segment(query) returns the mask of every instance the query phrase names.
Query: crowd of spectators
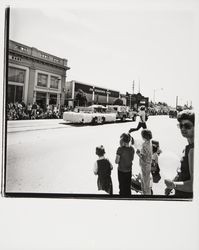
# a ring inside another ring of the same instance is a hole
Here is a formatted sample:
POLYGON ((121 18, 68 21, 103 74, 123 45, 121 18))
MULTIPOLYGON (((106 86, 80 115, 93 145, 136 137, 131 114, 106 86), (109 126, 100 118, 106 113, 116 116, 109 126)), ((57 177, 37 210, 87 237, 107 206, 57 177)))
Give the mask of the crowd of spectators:
POLYGON ((64 112, 68 110, 68 107, 60 105, 48 105, 45 107, 40 107, 36 102, 32 104, 25 105, 25 103, 23 102, 14 102, 16 103, 11 103, 7 104, 7 120, 16 120, 45 119, 57 119, 62 118, 64 112))
MULTIPOLYGON (((58 119, 63 117, 63 112, 68 111, 73 109, 65 105, 54 105, 52 104, 42 107, 35 102, 36 103, 30 104, 30 102, 27 106, 22 100, 22 102, 8 103, 7 106, 7 120, 17 120, 38 119, 58 119)), ((148 111, 147 110, 148 115, 168 115, 168 110, 162 109, 157 109, 150 107, 149 106, 148 111)))

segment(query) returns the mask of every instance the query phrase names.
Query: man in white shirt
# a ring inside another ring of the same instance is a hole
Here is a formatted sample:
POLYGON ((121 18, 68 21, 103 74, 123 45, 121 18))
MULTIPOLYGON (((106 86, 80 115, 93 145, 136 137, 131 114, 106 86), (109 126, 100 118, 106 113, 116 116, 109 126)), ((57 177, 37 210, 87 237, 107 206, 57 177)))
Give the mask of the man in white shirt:
POLYGON ((141 106, 139 111, 138 114, 140 116, 140 120, 137 126, 137 128, 131 128, 129 131, 129 133, 139 130, 141 128, 145 129, 147 128, 146 121, 146 115, 145 106, 141 106))

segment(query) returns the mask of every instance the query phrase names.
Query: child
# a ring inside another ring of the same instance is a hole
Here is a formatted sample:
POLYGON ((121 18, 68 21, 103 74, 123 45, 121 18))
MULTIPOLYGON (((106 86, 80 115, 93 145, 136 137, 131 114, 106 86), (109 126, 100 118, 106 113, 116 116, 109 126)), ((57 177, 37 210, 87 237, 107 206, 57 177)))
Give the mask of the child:
POLYGON ((113 168, 113 167, 111 163, 108 159, 104 157, 105 151, 104 147, 102 145, 98 147, 96 147, 96 156, 97 154, 99 158, 95 163, 94 170, 94 174, 99 176, 98 177, 97 182, 98 190, 103 190, 109 194, 112 195, 113 193, 112 183, 111 176, 111 171, 113 168))
POLYGON ((160 173, 159 175, 160 170, 158 160, 159 155, 161 152, 161 150, 159 148, 159 142, 157 141, 152 140, 152 156, 151 173, 153 178, 153 182, 155 183, 159 182, 159 181, 161 178, 160 173))
POLYGON ((118 147, 116 154, 115 163, 118 164, 118 172, 119 190, 119 194, 122 196, 127 197, 131 195, 131 182, 132 168, 132 164, 134 157, 134 152, 135 152, 133 147, 129 145, 130 141, 134 141, 130 138, 132 137, 128 134, 124 133, 120 136, 120 147, 118 147))
POLYGON ((141 133, 142 137, 144 141, 140 151, 138 148, 136 152, 140 159, 139 162, 141 169, 141 183, 142 191, 144 195, 150 195, 152 194, 151 191, 150 183, 151 179, 151 172, 152 154, 152 145, 151 143, 152 135, 151 131, 147 129, 143 129, 141 133))

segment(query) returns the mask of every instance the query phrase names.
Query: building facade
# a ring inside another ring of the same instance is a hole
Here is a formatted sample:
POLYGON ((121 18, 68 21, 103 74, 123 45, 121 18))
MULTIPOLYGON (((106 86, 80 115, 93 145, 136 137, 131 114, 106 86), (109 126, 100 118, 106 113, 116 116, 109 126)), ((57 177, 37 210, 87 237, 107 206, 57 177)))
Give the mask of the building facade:
POLYGON ((123 105, 130 106, 130 107, 135 109, 136 110, 142 105, 144 105, 147 109, 149 104, 149 99, 148 97, 144 97, 141 93, 133 94, 126 92, 126 94, 123 94, 118 91, 105 88, 102 88, 95 85, 89 84, 84 83, 73 80, 71 81, 66 82, 65 89, 65 105, 71 107, 89 105, 93 104, 108 105, 113 105, 116 100, 118 99, 122 100, 123 104, 123 105), (80 102, 80 101, 77 97, 78 94, 83 95, 83 102, 80 102))
POLYGON ((7 103, 23 102, 26 104, 33 104, 35 101, 40 107, 45 108, 45 106, 50 104, 55 105, 63 105, 65 98, 65 92, 66 72, 70 69, 67 65, 67 60, 52 55, 32 47, 27 46, 11 40, 9 42, 8 86, 7 87, 7 103))
POLYGON ((149 98, 144 96, 140 93, 134 94, 129 94, 127 91, 126 96, 126 100, 127 106, 129 106, 135 109, 136 110, 141 106, 143 105, 143 107, 144 105, 147 109, 149 105, 149 98))
POLYGON ((65 86, 66 95, 65 104, 68 106, 74 107, 75 106, 79 106, 79 101, 76 97, 79 92, 84 93, 84 94, 86 98, 86 105, 96 104, 105 105, 112 105, 116 99, 120 98, 120 92, 118 91, 108 89, 99 87, 91 84, 87 84, 72 80, 73 81, 66 82, 66 88, 65 86))

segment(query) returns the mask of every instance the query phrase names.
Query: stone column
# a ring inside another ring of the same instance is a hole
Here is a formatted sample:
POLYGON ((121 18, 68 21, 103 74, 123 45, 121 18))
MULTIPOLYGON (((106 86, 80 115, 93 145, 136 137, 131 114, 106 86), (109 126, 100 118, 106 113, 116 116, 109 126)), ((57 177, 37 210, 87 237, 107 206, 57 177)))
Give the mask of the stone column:
POLYGON ((34 67, 30 67, 29 72, 29 80, 28 89, 27 100, 27 104, 29 103, 33 104, 32 103, 36 101, 36 91, 34 90, 35 86, 36 75, 36 71, 34 67))

